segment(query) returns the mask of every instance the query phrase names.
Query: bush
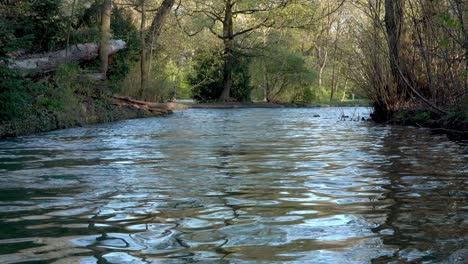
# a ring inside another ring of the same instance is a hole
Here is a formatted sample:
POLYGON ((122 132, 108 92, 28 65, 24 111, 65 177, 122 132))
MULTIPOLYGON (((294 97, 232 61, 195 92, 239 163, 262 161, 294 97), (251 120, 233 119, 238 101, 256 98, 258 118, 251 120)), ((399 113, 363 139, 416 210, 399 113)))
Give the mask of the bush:
MULTIPOLYGON (((223 70, 224 64, 221 52, 213 52, 199 51, 194 58, 192 71, 188 77, 188 81, 192 87, 192 98, 200 102, 214 101, 218 100, 223 90, 223 70)), ((233 70, 232 77, 233 81, 231 91, 231 97, 238 101, 250 101, 250 95, 251 91, 249 69, 250 60, 239 55, 234 54, 233 70)))
POLYGON ((16 72, 5 67, 0 67, 0 122, 11 121, 17 119, 23 118, 32 113, 33 111, 33 100, 35 96, 45 90, 47 88, 39 83, 35 83, 32 81, 21 76, 16 72))
POLYGON ((257 56, 251 66, 252 78, 254 86, 263 88, 267 83, 269 95, 267 99, 271 102, 289 102, 300 101, 309 102, 316 99, 317 96, 310 89, 315 78, 315 74, 312 70, 312 68, 301 53, 292 50, 279 45, 280 43, 287 47, 288 43, 276 42, 271 40, 265 48, 261 56, 257 56))
POLYGON ((414 116, 413 121, 417 124, 424 126, 427 125, 428 122, 431 118, 431 112, 427 111, 417 111, 414 116))
POLYGON ((112 89, 116 92, 121 88, 119 84, 123 81, 130 72, 132 63, 138 62, 139 58, 140 45, 139 40, 139 31, 135 26, 132 18, 132 14, 127 12, 124 8, 114 8, 112 15, 112 20, 111 27, 114 39, 123 39, 127 44, 127 48, 119 52, 112 57, 112 63, 110 63, 107 74, 110 80, 112 80, 111 85, 112 89))
POLYGON ((218 53, 200 52, 194 57, 193 64, 193 72, 188 77, 188 82, 193 87, 191 97, 195 100, 200 102, 213 101, 219 99, 223 89, 223 65, 222 54, 218 53))
POLYGON ((468 115, 466 110, 462 108, 458 108, 460 109, 455 109, 453 110, 445 117, 444 124, 446 127, 456 129, 463 129, 464 124, 468 122, 468 115))
POLYGON ((310 88, 304 88, 303 93, 303 102, 306 103, 311 103, 313 102, 315 98, 314 99, 314 94, 310 88))
POLYGON ((178 84, 172 75, 172 63, 160 60, 156 58, 153 62, 152 70, 149 74, 146 86, 142 94, 140 84, 141 77, 140 72, 140 63, 132 62, 128 68, 128 72, 121 80, 112 78, 111 86, 113 91, 118 94, 131 97, 137 99, 154 102, 164 102, 174 97, 174 91, 178 84))

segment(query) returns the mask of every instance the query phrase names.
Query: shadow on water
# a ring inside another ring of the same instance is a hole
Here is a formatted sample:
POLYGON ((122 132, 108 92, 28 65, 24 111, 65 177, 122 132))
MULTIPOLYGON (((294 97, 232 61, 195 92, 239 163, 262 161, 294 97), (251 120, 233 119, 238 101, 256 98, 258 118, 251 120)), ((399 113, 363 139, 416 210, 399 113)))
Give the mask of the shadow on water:
MULTIPOLYGON (((447 254, 465 249, 468 237, 467 212, 467 206, 468 190, 466 185, 468 168, 466 160, 467 156, 466 146, 460 149, 452 143, 440 138, 429 139, 425 133, 415 133, 414 129, 394 128, 395 132, 388 135, 383 141, 382 154, 388 158, 390 163, 382 167, 383 176, 390 180, 390 184, 383 187, 389 191, 384 198, 395 201, 388 212, 386 222, 373 230, 374 231, 388 235, 383 237, 384 244, 394 245, 400 248, 391 256, 387 256, 376 259, 376 263, 387 263, 391 261, 402 260, 415 263, 419 261, 440 263, 447 259, 447 254)), ((465 255, 458 263, 468 263, 468 257, 465 255)))
MULTIPOLYGON (((364 263, 412 262, 439 263, 467 245, 467 146, 462 143, 454 143, 441 136, 432 136, 420 129, 376 126, 365 122, 339 121, 343 110, 333 109, 241 109, 237 110, 191 110, 177 113, 168 118, 136 120, 54 132, 0 142, 0 262, 109 263, 250 263, 364 263)), ((363 108, 349 108, 350 113, 364 115, 368 111, 363 108)))

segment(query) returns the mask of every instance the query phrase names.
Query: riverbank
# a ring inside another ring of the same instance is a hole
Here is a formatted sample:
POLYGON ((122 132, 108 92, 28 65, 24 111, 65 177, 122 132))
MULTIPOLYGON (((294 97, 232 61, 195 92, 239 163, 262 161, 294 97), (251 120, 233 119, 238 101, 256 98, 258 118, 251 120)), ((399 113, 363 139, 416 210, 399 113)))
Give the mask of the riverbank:
POLYGON ((391 125, 395 125, 410 126, 428 128, 435 134, 446 134, 451 140, 468 140, 468 115, 465 111, 461 110, 449 112, 447 115, 442 115, 423 109, 407 109, 405 110, 401 110, 395 113, 391 119, 386 122, 391 125))
POLYGON ((78 111, 71 115, 65 115, 55 111, 38 111, 36 115, 29 116, 23 119, 19 119, 4 123, 0 123, 0 138, 14 137, 24 135, 82 126, 86 125, 111 122, 128 119, 151 117, 163 116, 171 114, 172 110, 162 107, 154 108, 142 107, 136 104, 125 103, 110 96, 91 97, 87 96, 78 96, 79 102, 74 108, 78 111))
POLYGON ((226 102, 222 103, 218 102, 208 103, 183 103, 190 108, 214 109, 247 108, 307 108, 330 107, 370 107, 369 102, 365 100, 357 100, 355 101, 346 101, 342 102, 338 101, 328 102, 319 102, 307 104, 305 103, 275 103, 253 102, 226 102))
MULTIPOLYGON (((70 116, 68 116, 56 111, 40 111, 36 114, 20 120, 16 120, 8 123, 0 123, 0 138, 12 137, 75 127, 100 123, 105 123, 129 119, 153 117, 163 116, 171 114, 173 110, 202 109, 236 109, 259 108, 312 108, 335 107, 363 107, 358 104, 355 105, 348 103, 342 106, 319 104, 266 103, 257 102, 253 103, 232 102, 222 103, 156 103, 137 100, 127 97, 95 93, 92 96, 88 95, 76 95, 78 98, 77 112, 70 116)), ((423 127, 431 129, 432 132, 438 134, 446 134, 450 139, 457 140, 468 140, 468 122, 464 121, 463 113, 455 113, 443 118, 426 111, 411 111, 407 110, 396 113, 393 118, 385 123, 393 125, 423 127)))

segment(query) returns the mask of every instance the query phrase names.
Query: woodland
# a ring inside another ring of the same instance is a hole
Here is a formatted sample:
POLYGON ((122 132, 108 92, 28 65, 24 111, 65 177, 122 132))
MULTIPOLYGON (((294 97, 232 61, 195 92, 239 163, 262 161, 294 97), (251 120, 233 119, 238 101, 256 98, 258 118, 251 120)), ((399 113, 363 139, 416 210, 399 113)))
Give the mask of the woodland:
POLYGON ((137 100, 159 103, 183 99, 193 99, 197 102, 287 103, 300 106, 321 105, 370 105, 375 109, 371 117, 378 122, 393 122, 462 130, 467 130, 468 85, 468 1, 462 0, 250 0, 2 0, 0 7, 0 124, 18 127, 34 118, 39 125, 46 123, 43 118, 53 119, 59 128, 100 121, 104 118, 88 118, 91 112, 111 112, 112 99, 116 95, 137 100))

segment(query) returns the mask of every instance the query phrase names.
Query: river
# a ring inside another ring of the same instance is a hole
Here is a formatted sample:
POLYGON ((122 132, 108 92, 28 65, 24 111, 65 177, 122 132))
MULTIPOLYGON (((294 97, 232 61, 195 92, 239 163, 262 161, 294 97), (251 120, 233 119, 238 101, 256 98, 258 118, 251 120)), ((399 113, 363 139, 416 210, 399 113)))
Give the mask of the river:
POLYGON ((314 108, 308 109, 248 109, 206 110, 200 109, 178 112, 169 117, 132 120, 40 134, 0 141, 0 263, 14 263, 24 261, 43 263, 344 263, 371 263, 408 262, 439 263, 447 259, 454 251, 467 248, 468 234, 467 174, 468 148, 466 143, 448 141, 444 135, 432 135, 425 129, 386 126, 349 120, 369 115, 368 108, 314 108), (343 113, 350 116, 346 121, 339 119, 343 113))

